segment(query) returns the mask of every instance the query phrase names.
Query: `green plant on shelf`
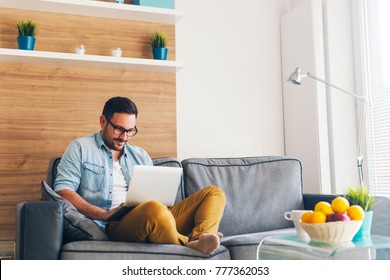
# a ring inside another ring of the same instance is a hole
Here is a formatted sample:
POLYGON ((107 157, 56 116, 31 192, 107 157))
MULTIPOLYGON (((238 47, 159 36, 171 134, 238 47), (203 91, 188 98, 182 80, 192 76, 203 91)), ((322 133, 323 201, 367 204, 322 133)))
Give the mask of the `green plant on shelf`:
POLYGON ((167 44, 167 39, 165 35, 160 32, 157 31, 153 33, 149 41, 149 45, 153 48, 166 48, 167 44))
POLYGON ((38 32, 38 25, 31 20, 25 21, 20 20, 16 25, 16 28, 18 32, 19 36, 29 36, 34 37, 36 36, 38 32))

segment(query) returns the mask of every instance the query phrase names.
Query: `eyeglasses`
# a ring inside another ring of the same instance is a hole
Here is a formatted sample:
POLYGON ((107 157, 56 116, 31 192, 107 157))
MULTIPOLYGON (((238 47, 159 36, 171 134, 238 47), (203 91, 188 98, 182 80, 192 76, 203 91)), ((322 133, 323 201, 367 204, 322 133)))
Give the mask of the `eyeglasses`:
POLYGON ((133 128, 127 130, 123 128, 112 123, 109 118, 105 116, 105 117, 108 122, 114 129, 113 128, 113 133, 116 135, 121 135, 125 133, 127 134, 127 137, 132 137, 136 135, 138 131, 137 127, 136 126, 133 128))

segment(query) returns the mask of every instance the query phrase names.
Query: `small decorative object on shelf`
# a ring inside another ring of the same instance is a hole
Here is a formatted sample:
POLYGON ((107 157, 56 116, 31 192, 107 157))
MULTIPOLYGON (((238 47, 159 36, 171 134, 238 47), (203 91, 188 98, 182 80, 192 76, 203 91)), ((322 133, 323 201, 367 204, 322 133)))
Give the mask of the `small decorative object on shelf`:
POLYGON ((114 57, 121 57, 122 55, 122 49, 120 48, 112 48, 111 51, 111 55, 114 57))
POLYGON ((168 55, 168 48, 166 48, 167 44, 167 39, 165 35, 157 31, 152 34, 152 35, 150 39, 149 44, 152 48, 153 54, 153 58, 155 59, 162 60, 166 60, 168 55))
POLYGON ((19 49, 26 50, 34 50, 36 38, 34 37, 38 34, 37 24, 32 21, 33 20, 30 20, 26 21, 20 21, 16 24, 16 28, 19 35, 17 38, 18 46, 19 49))
POLYGON ((79 54, 84 55, 86 51, 85 45, 81 45, 83 44, 76 46, 75 49, 76 54, 79 54))
POLYGON ((120 4, 124 4, 124 0, 114 0, 114 3, 120 4))
POLYGON ((145 6, 156 7, 165 8, 174 9, 174 0, 134 0, 131 2, 135 5, 145 6))

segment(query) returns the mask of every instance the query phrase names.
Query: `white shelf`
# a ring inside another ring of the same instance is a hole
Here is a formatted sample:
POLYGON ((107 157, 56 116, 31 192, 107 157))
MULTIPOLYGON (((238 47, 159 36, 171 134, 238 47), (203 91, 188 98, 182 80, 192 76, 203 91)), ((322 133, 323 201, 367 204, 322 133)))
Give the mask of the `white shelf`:
POLYGON ((146 22, 152 22, 168 24, 176 24, 183 16, 183 12, 173 9, 157 8, 126 4, 118 4, 107 2, 87 0, 0 0, 0 8, 11 8, 27 10, 40 11, 58 13, 106 18, 141 21, 146 22))
POLYGON ((0 62, 25 63, 60 66, 77 67, 100 68, 116 69, 121 70, 140 71, 163 72, 173 73, 177 72, 183 68, 183 66, 175 61, 164 60, 144 59, 135 58, 117 57, 93 55, 82 55, 70 53, 47 52, 43 51, 32 51, 13 49, 0 48, 0 62))

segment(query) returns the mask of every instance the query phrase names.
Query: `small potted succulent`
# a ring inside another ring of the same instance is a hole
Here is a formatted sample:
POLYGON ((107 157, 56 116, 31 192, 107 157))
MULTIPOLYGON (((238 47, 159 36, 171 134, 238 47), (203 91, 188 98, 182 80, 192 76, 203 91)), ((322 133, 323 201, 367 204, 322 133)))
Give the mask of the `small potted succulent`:
POLYGON ((150 38, 149 43, 149 44, 152 48, 153 54, 153 58, 156 59, 162 60, 166 60, 168 55, 168 48, 166 48, 167 44, 167 39, 165 35, 157 31, 155 32, 154 32, 150 38))
POLYGON ((36 40, 35 35, 36 37, 38 31, 37 26, 38 25, 31 20, 27 20, 29 21, 20 21, 16 24, 16 28, 19 36, 17 37, 18 47, 19 49, 28 50, 34 50, 35 42, 36 40))

